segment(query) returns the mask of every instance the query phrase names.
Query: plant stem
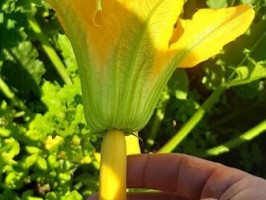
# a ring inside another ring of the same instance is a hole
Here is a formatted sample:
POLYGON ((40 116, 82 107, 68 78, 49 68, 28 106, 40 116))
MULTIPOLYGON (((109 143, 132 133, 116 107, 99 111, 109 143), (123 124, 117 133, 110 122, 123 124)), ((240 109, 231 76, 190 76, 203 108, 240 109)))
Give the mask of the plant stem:
POLYGON ((46 35, 42 32, 41 28, 35 18, 30 14, 27 15, 28 21, 33 31, 36 35, 38 39, 41 43, 41 45, 44 50, 56 69, 58 73, 65 83, 66 84, 72 84, 72 82, 66 70, 64 65, 54 49, 53 48, 49 42, 49 41, 46 35))
POLYGON ((235 4, 235 0, 232 0, 231 4, 230 5, 230 6, 234 6, 235 4))
POLYGON ((236 147, 240 145, 245 142, 249 141, 253 139, 261 134, 266 131, 266 120, 263 121, 254 127, 242 134, 226 142, 215 147, 209 149, 205 151, 203 155, 200 156, 203 157, 217 156, 224 153, 229 152, 231 149, 236 147))
POLYGON ((101 155, 100 178, 100 185, 99 200, 126 200, 126 145, 125 136, 123 132, 118 130, 111 130, 106 133, 103 139, 101 150, 101 155))
POLYGON ((161 124, 163 119, 164 119, 164 115, 166 107, 166 102, 162 107, 162 108, 157 109, 156 112, 154 120, 152 124, 151 130, 146 141, 148 146, 151 147, 155 144, 154 143, 156 137, 158 133, 158 130, 161 124))
POLYGON ((185 138, 187 137, 187 136, 191 131, 198 123, 203 117, 208 110, 217 102, 222 94, 226 88, 222 86, 221 86, 217 88, 216 89, 208 98, 202 105, 198 110, 174 136, 157 152, 160 153, 167 153, 172 152, 177 145, 185 138))

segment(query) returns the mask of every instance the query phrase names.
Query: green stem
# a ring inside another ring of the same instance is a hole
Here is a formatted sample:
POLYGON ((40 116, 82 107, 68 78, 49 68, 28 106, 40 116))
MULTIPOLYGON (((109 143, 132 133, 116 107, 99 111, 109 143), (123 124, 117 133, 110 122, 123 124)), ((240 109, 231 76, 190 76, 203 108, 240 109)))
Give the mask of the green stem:
POLYGON ((149 146, 152 147, 154 144, 155 139, 158 133, 158 130, 160 126, 163 119, 164 119, 164 115, 167 103, 168 102, 164 102, 164 103, 161 108, 157 109, 156 112, 154 120, 152 124, 151 130, 149 135, 148 136, 147 141, 146 141, 149 146))
POLYGON ((203 155, 200 156, 203 157, 217 156, 224 153, 229 152, 231 149, 236 147, 244 143, 253 139, 261 134, 266 131, 266 120, 263 121, 257 125, 239 136, 236 137, 226 142, 215 147, 209 149, 205 151, 203 155))
POLYGON ((235 0, 232 0, 231 4, 230 5, 230 6, 234 6, 235 4, 235 0))
POLYGON ((160 127, 162 120, 164 117, 160 114, 162 113, 161 109, 158 109, 156 112, 154 120, 152 124, 151 130, 149 135, 146 141, 147 145, 151 147, 154 145, 154 142, 158 132, 159 127, 160 127))
POLYGON ((178 144, 186 138, 191 131, 198 123, 203 117, 208 110, 217 102, 222 94, 226 88, 221 86, 216 89, 202 105, 198 110, 189 120, 170 140, 157 152, 160 153, 168 153, 173 151, 178 144))
POLYGON ((54 49, 53 48, 49 42, 48 38, 46 36, 42 31, 41 28, 35 18, 30 14, 27 15, 28 21, 33 31, 36 35, 38 39, 41 43, 41 45, 44 50, 56 69, 58 73, 63 80, 66 84, 72 84, 72 82, 66 70, 64 65, 54 49))

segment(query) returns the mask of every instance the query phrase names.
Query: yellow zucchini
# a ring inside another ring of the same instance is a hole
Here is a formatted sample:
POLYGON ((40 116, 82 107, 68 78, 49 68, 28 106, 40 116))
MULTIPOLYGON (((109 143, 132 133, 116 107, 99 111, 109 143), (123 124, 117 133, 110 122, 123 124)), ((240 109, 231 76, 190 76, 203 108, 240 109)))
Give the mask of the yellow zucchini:
POLYGON ((101 149, 101 155, 100 178, 100 185, 99 200, 126 200, 126 145, 125 136, 123 132, 118 130, 112 130, 107 132, 104 136, 101 149))
POLYGON ((139 139, 137 134, 135 135, 129 134, 131 135, 126 136, 126 151, 127 155, 140 154, 141 152, 139 144, 139 139))

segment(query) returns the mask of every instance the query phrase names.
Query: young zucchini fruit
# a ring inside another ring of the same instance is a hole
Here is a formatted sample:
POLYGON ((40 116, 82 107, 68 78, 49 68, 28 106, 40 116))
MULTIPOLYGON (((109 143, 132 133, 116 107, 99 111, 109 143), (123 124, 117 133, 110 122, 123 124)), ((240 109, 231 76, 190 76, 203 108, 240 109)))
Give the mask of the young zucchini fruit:
POLYGON ((125 136, 123 132, 119 130, 112 130, 107 132, 104 136, 101 148, 101 156, 100 179, 100 183, 99 200, 126 200, 126 143, 125 136))
POLYGON ((139 139, 137 132, 134 136, 133 134, 128 135, 125 137, 126 141, 126 154, 129 155, 140 154, 141 152, 139 142, 140 137, 139 139))

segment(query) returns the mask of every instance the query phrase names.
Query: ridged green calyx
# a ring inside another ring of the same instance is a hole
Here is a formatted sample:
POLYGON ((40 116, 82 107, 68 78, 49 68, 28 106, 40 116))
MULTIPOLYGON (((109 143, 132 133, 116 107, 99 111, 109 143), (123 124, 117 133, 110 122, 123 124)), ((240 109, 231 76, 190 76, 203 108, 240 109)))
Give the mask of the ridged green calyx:
POLYGON ((191 67, 218 53, 225 44, 233 40, 246 31, 254 16, 254 12, 250 6, 246 5, 215 10, 203 9, 198 11, 191 20, 184 20, 178 19, 185 1, 181 0, 55 0, 47 0, 56 11, 65 30, 71 41, 78 63, 81 78, 83 98, 86 119, 91 130, 97 132, 114 129, 122 130, 126 132, 138 131, 144 127, 150 118, 162 91, 176 67, 191 67))

